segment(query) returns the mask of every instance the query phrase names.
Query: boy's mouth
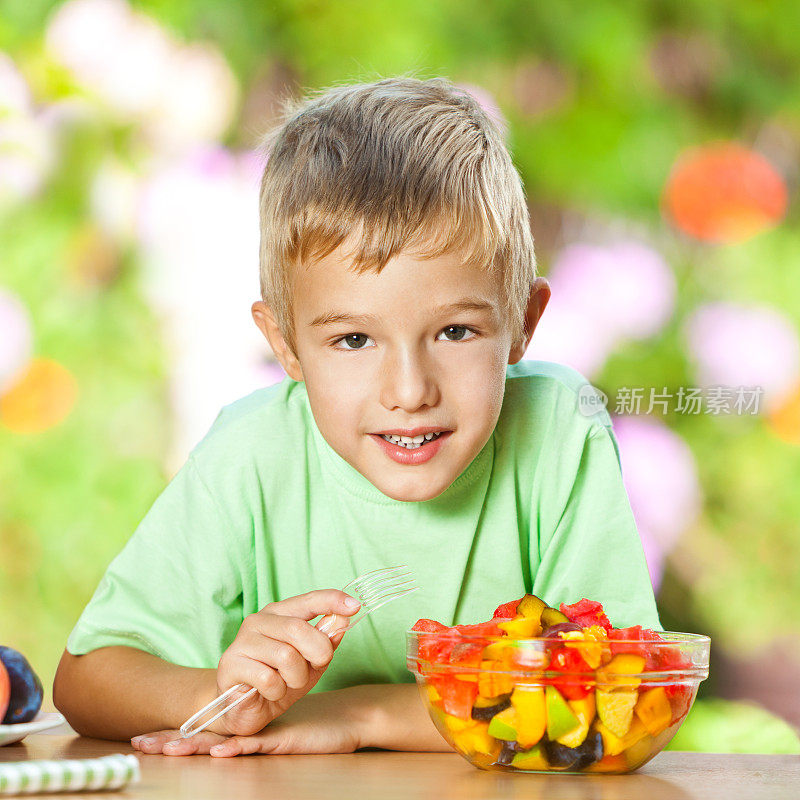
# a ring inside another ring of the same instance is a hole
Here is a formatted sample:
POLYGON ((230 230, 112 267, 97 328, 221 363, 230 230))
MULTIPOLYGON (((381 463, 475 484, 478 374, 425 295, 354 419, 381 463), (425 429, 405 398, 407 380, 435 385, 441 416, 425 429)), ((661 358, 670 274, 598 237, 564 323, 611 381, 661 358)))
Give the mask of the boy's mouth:
POLYGON ((430 427, 410 430, 397 430, 380 432, 372 435, 378 436, 390 443, 410 450, 417 449, 436 439, 445 434, 450 433, 448 429, 439 429, 430 427))
POLYGON ((394 444, 410 449, 415 449, 421 447, 426 443, 441 436, 443 432, 439 432, 416 436, 417 437, 402 437, 391 434, 387 435, 385 434, 381 435, 383 439, 394 444))
POLYGON ((404 433, 397 433, 393 431, 369 434, 387 456, 396 463, 408 466, 420 465, 432 460, 445 444, 452 433, 452 430, 430 429, 424 433, 417 433, 413 436, 408 436, 404 433), (403 438, 412 440, 404 442, 403 438))

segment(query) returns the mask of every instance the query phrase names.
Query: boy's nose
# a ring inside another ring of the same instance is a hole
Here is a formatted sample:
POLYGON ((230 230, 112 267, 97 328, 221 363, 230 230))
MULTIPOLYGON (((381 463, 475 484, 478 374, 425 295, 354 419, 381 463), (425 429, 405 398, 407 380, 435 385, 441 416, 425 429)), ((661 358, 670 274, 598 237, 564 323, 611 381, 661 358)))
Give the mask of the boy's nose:
POLYGON ((438 381, 433 366, 423 353, 402 352, 387 356, 382 365, 381 390, 381 402, 389 411, 396 408, 410 413, 424 407, 435 406, 439 401, 440 394, 438 381))

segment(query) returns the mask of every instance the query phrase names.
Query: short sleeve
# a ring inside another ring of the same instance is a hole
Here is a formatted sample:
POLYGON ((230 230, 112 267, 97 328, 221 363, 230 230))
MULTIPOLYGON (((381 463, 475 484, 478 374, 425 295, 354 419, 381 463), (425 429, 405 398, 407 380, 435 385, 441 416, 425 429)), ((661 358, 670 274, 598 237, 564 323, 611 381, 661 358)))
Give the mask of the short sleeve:
POLYGON ((644 553, 622 477, 617 445, 611 428, 602 424, 596 424, 587 430, 576 468, 571 469, 570 486, 563 483, 566 500, 560 510, 560 515, 552 528, 538 531, 539 563, 534 582, 534 593, 553 605, 576 602, 582 598, 600 601, 615 628, 639 625, 657 630, 661 629, 644 553))
POLYGON ((195 667, 216 667, 220 656, 235 636, 243 620, 241 576, 237 564, 234 532, 203 481, 191 456, 157 499, 124 548, 111 563, 68 639, 67 650, 75 656, 106 646, 122 645, 141 649, 173 663, 195 667))

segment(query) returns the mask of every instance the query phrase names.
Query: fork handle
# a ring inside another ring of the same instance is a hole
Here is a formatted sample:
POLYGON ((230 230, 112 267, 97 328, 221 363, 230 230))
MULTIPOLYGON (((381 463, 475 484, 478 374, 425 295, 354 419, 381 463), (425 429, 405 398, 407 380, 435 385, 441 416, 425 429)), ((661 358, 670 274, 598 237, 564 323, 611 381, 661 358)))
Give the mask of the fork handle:
MULTIPOLYGON (((246 684, 240 683, 231 687, 209 703, 187 720, 180 728, 180 732, 183 738, 189 738, 203 730, 229 711, 245 700, 253 695, 257 690, 253 687, 240 697, 225 705, 225 703, 233 694, 246 688, 246 684), (203 722, 199 722, 203 717, 216 711, 218 712, 203 722), (224 707, 217 711, 223 704, 224 707)), ((348 630, 367 615, 368 611, 363 612, 363 606, 355 616, 348 618, 348 624, 343 627, 339 626, 333 632, 327 629, 333 626, 333 621, 338 615, 331 615, 317 628, 331 638, 343 630, 348 630)))

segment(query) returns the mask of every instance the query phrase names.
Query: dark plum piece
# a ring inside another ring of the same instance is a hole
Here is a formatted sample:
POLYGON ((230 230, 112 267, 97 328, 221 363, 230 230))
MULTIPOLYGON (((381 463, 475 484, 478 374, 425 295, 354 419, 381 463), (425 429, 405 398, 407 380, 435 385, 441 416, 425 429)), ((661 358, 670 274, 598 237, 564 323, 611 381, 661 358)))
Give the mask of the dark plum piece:
POLYGON ((523 751, 523 749, 517 741, 505 741, 504 739, 502 748, 494 764, 508 766, 516 754, 523 751))
POLYGON ((511 704, 510 699, 510 695, 502 695, 494 698, 484 698, 479 695, 473 707, 471 715, 474 720, 485 721, 490 721, 494 715, 508 708, 511 704))
POLYGON ((548 761, 555 769, 572 770, 582 770, 599 760, 603 757, 603 747, 602 738, 599 732, 590 732, 582 744, 576 748, 571 748, 554 741, 543 740, 544 750, 548 761))
POLYGON ((544 752, 548 762, 553 768, 564 770, 572 768, 578 761, 580 757, 579 748, 571 748, 554 741, 549 740, 545 737, 542 741, 544 752))
POLYGON ((573 768, 576 769, 583 769, 602 759, 604 753, 602 735, 597 731, 590 731, 583 743, 577 749, 580 755, 573 768))
POLYGON ((27 722, 33 719, 41 708, 43 696, 43 689, 41 681, 24 656, 19 652, 7 646, 0 646, 0 658, 8 673, 10 681, 10 695, 8 708, 4 717, 0 722, 4 724, 11 724, 27 722))
POLYGON ((557 638, 559 633, 566 632, 580 631, 583 629, 577 623, 567 622, 565 623, 559 623, 555 625, 552 625, 543 631, 542 636, 548 638, 557 638))

